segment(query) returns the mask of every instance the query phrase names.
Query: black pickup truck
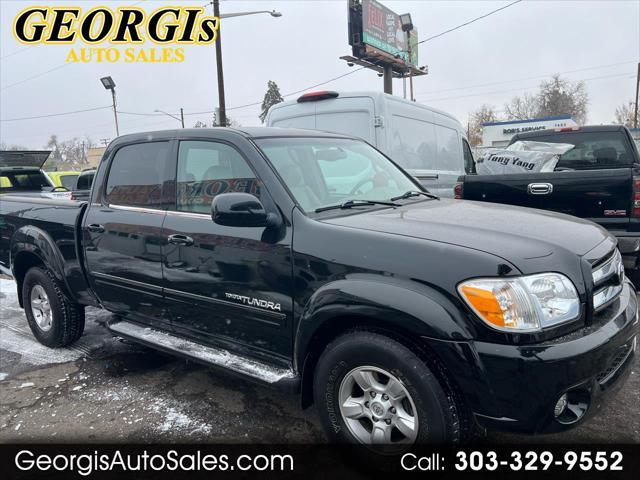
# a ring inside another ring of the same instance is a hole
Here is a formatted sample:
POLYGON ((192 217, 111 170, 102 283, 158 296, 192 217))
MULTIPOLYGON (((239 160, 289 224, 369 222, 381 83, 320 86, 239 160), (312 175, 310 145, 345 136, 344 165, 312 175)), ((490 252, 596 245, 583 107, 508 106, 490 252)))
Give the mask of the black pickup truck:
POLYGON ((640 289, 640 154, 628 129, 619 125, 572 127, 523 133, 514 136, 509 144, 519 141, 531 141, 570 144, 576 146, 561 156, 553 172, 492 175, 468 175, 460 178, 456 190, 458 198, 523 206, 561 212, 590 220, 601 225, 617 237, 626 270, 636 287, 640 289))
POLYGON ((268 128, 167 130, 124 136, 110 143, 96 173, 89 203, 12 197, 0 202, 0 265, 15 278, 21 305, 36 339, 51 348, 69 345, 83 334, 84 306, 101 306, 115 314, 107 327, 119 336, 300 394, 304 408, 315 402, 330 440, 403 447, 418 442, 460 441, 476 425, 530 433, 558 431, 580 423, 625 382, 635 350, 638 325, 636 294, 624 274, 615 238, 593 223, 565 215, 501 205, 438 199, 383 154, 361 140, 322 132, 268 128))

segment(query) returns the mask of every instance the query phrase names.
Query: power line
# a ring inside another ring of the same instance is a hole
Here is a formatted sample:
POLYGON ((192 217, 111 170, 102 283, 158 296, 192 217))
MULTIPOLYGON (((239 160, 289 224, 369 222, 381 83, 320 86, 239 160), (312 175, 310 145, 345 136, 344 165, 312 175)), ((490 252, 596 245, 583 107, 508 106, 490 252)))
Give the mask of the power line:
POLYGON ((9 85, 3 86, 0 90, 5 90, 9 88, 26 82, 39 77, 43 76, 56 70, 58 70, 69 65, 75 64, 72 62, 70 63, 66 63, 58 66, 46 71, 24 79, 9 85))
POLYGON ((63 116, 81 113, 100 110, 109 108, 113 108, 110 106, 105 106, 101 107, 97 107, 79 110, 67 112, 59 113, 48 114, 36 116, 2 119, 0 121, 3 122, 17 121, 47 118, 59 116, 63 116))
POLYGON ((31 49, 35 47, 37 45, 29 45, 29 46, 5 55, 1 57, 0 56, 0 60, 5 60, 5 59, 24 52, 31 49))
POLYGON ((418 94, 427 95, 452 91, 483 87, 504 84, 541 78, 551 77, 556 74, 560 74, 562 75, 566 74, 611 67, 616 66, 624 65, 637 62, 633 61, 629 61, 625 62, 590 67, 546 74, 510 80, 465 86, 432 91, 416 92, 418 94))
POLYGON ((442 36, 446 34, 454 31, 469 25, 475 22, 497 13, 514 5, 521 2, 523 0, 516 0, 511 3, 496 9, 473 19, 454 27, 440 33, 427 38, 416 43, 418 45, 442 36))
MULTIPOLYGON (((539 88, 539 84, 535 86, 523 87, 494 91, 471 94, 459 96, 447 97, 425 100, 428 102, 434 102, 448 100, 452 100, 472 97, 486 95, 492 95, 494 94, 528 90, 539 88)), ((616 74, 604 76, 588 78, 586 79, 578 79, 573 81, 581 81, 586 82, 594 80, 627 76, 632 75, 631 73, 623 73, 621 74, 616 74)))
MULTIPOLYGON (((301 93, 307 90, 318 87, 337 80, 355 73, 367 67, 360 67, 360 68, 353 70, 341 75, 334 77, 323 82, 312 85, 299 90, 282 94, 283 97, 286 97, 301 93)), ((164 116, 163 114, 157 113, 129 112, 117 110, 119 114, 145 116, 164 116)), ((226 108, 226 110, 235 110, 254 106, 261 105, 262 101, 231 107, 226 108)), ((216 109, 212 110, 195 112, 184 112, 184 116, 202 115, 215 113, 216 109)))

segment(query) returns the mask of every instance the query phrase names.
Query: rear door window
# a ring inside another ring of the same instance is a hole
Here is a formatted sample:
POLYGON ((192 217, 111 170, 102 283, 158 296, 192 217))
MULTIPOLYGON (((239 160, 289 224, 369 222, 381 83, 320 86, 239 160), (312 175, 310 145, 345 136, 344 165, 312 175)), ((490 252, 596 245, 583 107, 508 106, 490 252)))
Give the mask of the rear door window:
POLYGON ((399 115, 393 115, 393 129, 391 143, 391 158, 406 169, 415 170, 437 170, 436 157, 436 144, 433 124, 416 119, 399 115))
POLYGON ((107 203, 115 205, 154 208, 162 208, 162 186, 169 150, 169 142, 152 142, 125 146, 117 151, 111 163, 105 191, 105 198, 107 203))
POLYGON ((461 146, 457 131, 453 129, 439 125, 435 125, 435 129, 437 146, 437 156, 436 169, 440 171, 460 171, 462 166, 460 150, 461 146))
POLYGON ((537 136, 527 139, 540 142, 561 143, 571 144, 576 146, 561 156, 556 168, 580 169, 601 168, 612 168, 632 165, 633 158, 631 147, 626 140, 626 136, 621 131, 612 131, 610 132, 577 132, 561 133, 543 136, 537 136))

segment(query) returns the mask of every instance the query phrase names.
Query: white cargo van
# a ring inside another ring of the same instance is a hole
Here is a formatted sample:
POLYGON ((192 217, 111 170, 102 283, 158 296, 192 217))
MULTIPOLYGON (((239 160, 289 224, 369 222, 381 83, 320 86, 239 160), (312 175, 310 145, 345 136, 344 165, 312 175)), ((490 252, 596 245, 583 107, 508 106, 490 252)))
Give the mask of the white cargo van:
POLYGON ((336 92, 324 91, 306 94, 295 100, 280 103, 270 108, 266 120, 267 126, 322 130, 360 137, 375 146, 421 181, 423 185, 432 192, 445 197, 453 197, 455 184, 458 176, 475 171, 472 154, 462 126, 453 116, 421 104, 379 92, 336 92))

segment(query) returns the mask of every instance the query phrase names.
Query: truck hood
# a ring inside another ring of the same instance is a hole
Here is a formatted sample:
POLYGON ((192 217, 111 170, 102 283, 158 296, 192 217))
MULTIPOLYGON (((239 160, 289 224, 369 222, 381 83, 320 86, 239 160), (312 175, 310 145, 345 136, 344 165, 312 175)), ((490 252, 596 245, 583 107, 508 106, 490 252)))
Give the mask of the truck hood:
POLYGON ((587 253, 610 236, 608 232, 592 222, 554 212, 497 204, 470 201, 441 199, 418 202, 398 208, 372 211, 323 220, 331 224, 452 244, 491 253, 508 261, 517 266, 523 261, 549 256, 562 250, 581 256, 587 253))

